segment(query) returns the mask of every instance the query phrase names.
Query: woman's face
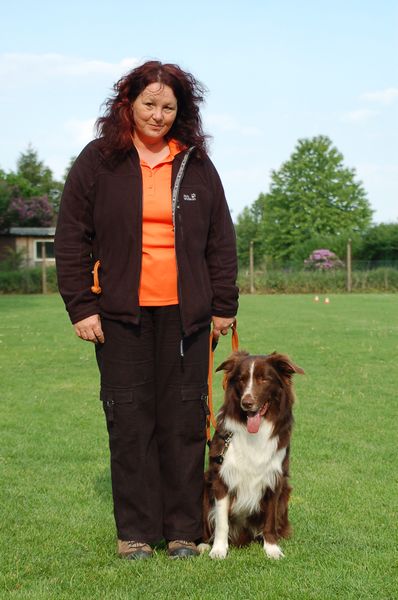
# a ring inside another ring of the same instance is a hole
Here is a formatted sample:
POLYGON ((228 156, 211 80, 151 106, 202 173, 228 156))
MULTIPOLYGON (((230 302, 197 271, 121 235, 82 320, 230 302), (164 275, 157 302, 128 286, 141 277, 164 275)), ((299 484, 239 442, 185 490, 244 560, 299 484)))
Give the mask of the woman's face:
POLYGON ((157 82, 147 86, 139 95, 132 104, 132 110, 134 122, 134 131, 133 136, 138 138, 143 142, 147 144, 155 144, 162 140, 172 127, 177 114, 177 100, 171 87, 157 82))

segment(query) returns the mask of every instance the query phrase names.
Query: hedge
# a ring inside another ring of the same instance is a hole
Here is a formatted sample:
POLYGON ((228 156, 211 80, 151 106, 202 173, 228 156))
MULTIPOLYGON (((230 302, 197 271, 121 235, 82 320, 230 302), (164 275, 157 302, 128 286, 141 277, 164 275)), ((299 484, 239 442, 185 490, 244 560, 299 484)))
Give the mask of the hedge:
MULTIPOLYGON (((336 293, 347 291, 347 275, 345 270, 323 271, 281 270, 256 271, 254 278, 254 288, 257 293, 336 293)), ((356 270, 352 272, 352 292, 398 292, 398 269, 384 267, 367 270, 356 270)), ((238 281, 241 292, 250 292, 250 279, 248 271, 242 269, 239 273, 238 281)))
MULTIPOLYGON (((9 271, 0 271, 0 293, 18 293, 25 294, 42 292, 42 270, 40 266, 35 268, 27 268, 9 271)), ((57 292, 56 272, 55 267, 51 267, 46 268, 47 286, 47 292, 57 292)))

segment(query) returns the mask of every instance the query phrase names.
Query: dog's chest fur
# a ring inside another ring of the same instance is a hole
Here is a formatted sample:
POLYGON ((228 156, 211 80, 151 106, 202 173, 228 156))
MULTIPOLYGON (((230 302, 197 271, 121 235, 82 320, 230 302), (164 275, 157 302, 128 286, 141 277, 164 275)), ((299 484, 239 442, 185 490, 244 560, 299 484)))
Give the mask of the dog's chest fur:
POLYGON ((282 463, 286 453, 286 448, 278 449, 279 436, 272 437, 273 424, 264 419, 257 434, 249 434, 245 426, 226 418, 225 423, 225 428, 234 433, 230 445, 225 455, 223 464, 220 469, 220 476, 228 488, 229 494, 235 498, 231 508, 231 513, 239 518, 260 512, 260 503, 266 489, 270 488, 274 490, 278 476, 282 474, 282 463))

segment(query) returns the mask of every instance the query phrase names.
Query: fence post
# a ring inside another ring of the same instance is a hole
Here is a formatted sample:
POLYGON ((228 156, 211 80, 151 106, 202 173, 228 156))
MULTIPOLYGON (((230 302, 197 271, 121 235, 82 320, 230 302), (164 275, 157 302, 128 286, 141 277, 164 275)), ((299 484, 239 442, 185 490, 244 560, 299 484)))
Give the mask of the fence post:
POLYGON ((351 245, 352 247, 352 243, 351 239, 348 239, 347 246, 346 262, 347 274, 347 292, 351 292, 352 290, 352 251, 351 245))
POLYGON ((250 241, 249 263, 250 277, 250 292, 252 295, 255 291, 254 284, 254 245, 253 241, 250 241))
POLYGON ((46 250, 45 241, 43 241, 42 244, 42 294, 47 294, 47 275, 46 270, 47 266, 46 259, 46 250))

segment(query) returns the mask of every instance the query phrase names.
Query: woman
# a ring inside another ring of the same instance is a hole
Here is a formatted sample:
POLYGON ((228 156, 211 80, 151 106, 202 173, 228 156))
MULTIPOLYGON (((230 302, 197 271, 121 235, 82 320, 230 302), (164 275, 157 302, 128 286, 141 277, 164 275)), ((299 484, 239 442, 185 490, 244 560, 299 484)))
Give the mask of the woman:
POLYGON ((100 396, 105 410, 110 448, 112 486, 119 555, 134 559, 150 558, 153 554, 152 545, 162 539, 167 540, 169 557, 176 558, 198 555, 195 542, 201 535, 209 329, 212 321, 215 338, 228 332, 237 311, 236 258, 234 230, 218 174, 206 153, 199 109, 204 91, 193 76, 174 65, 151 61, 131 71, 114 86, 115 95, 107 101, 105 115, 97 121, 99 137, 85 147, 70 171, 62 197, 55 242, 59 288, 77 335, 84 340, 94 342, 101 379, 100 396), (95 261, 100 261, 98 282, 93 285, 92 274, 95 261))

